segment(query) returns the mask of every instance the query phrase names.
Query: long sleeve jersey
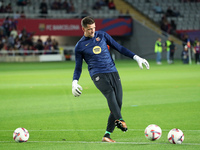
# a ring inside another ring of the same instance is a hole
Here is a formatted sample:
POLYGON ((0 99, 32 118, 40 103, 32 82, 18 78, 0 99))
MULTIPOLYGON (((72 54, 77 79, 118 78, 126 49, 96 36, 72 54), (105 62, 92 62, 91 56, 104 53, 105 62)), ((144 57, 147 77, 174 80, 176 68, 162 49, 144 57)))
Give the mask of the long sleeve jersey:
POLYGON ((107 46, 108 45, 119 52, 120 53, 128 57, 132 58, 135 54, 115 41, 110 35, 103 31, 96 31, 94 37, 92 38, 87 37, 83 36, 77 43, 75 47, 75 60, 76 64, 73 76, 73 80, 79 80, 82 71, 82 67, 83 59, 84 59, 88 66, 88 70, 90 74, 91 77, 96 74, 99 73, 104 73, 117 72, 114 62, 111 56, 107 46))

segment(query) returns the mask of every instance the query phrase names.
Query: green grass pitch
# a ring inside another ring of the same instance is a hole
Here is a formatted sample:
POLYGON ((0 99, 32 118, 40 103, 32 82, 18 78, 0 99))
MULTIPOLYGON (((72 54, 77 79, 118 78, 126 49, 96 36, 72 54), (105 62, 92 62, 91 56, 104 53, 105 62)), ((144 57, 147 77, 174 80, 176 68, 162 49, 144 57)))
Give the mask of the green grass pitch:
POLYGON ((150 70, 145 69, 140 70, 136 62, 132 60, 123 60, 115 62, 121 78, 123 89, 123 100, 122 115, 127 124, 129 131, 125 133, 116 128, 111 137, 118 143, 102 143, 101 140, 104 135, 109 111, 106 100, 101 93, 97 90, 92 81, 87 70, 87 65, 84 63, 82 74, 79 83, 83 88, 83 94, 79 97, 73 97, 71 90, 72 79, 75 63, 70 61, 64 62, 34 63, 0 63, 0 149, 4 150, 21 149, 53 150, 62 149, 72 149, 77 150, 81 149, 88 150, 102 150, 121 149, 125 150, 134 149, 147 149, 151 150, 160 149, 164 150, 169 149, 183 150, 200 149, 200 70, 200 66, 195 64, 189 65, 184 65, 178 61, 174 64, 170 65, 164 63, 158 66, 154 61, 150 61, 150 70), (156 124, 160 126, 163 132, 161 138, 156 141, 149 141, 145 138, 144 129, 150 124, 156 124), (167 134, 173 128, 179 128, 184 132, 185 138, 181 145, 174 145, 169 143, 167 139, 167 134), (19 127, 25 127, 31 135, 27 143, 15 143, 12 137, 13 131, 19 127))

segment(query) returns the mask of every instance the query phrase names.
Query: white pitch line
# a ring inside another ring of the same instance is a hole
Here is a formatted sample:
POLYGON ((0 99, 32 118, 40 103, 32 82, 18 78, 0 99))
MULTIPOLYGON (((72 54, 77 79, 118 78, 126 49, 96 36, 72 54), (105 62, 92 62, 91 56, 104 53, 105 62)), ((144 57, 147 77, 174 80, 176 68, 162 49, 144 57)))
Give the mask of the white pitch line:
MULTIPOLYGON (((171 144, 169 143, 161 143, 145 142, 121 142, 111 143, 96 141, 89 141, 91 142, 85 141, 28 141, 28 143, 65 143, 78 144, 76 143, 83 144, 125 144, 140 145, 162 145, 171 144)), ((200 143, 182 143, 182 145, 200 145, 200 143)), ((0 143, 15 143, 17 142, 11 141, 0 141, 0 143)))
MULTIPOLYGON (((82 132, 95 131, 93 132, 98 131, 105 131, 105 129, 90 129, 86 130, 82 129, 76 129, 78 130, 74 129, 61 129, 59 130, 27 130, 29 131, 36 132, 40 131, 41 132, 60 132, 58 131, 62 132, 60 131, 67 132, 76 132, 74 131, 82 132)), ((146 129, 128 129, 128 131, 143 131, 146 129)), ((181 131, 196 132, 200 132, 200 130, 183 130, 181 131)), ((13 131, 15 130, 0 130, 0 132, 13 131)), ((162 129, 162 131, 170 131, 170 129, 162 129)))

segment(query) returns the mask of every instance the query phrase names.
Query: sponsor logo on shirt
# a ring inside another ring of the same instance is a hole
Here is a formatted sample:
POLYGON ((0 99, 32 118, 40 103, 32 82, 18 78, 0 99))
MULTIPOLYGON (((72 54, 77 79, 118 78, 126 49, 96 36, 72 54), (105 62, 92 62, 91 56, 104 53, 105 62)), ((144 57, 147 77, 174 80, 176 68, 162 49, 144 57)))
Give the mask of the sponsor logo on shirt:
POLYGON ((99 81, 100 77, 98 75, 95 79, 95 81, 99 81))
POLYGON ((96 54, 100 54, 101 52, 101 47, 99 46, 95 46, 93 49, 93 53, 96 54))

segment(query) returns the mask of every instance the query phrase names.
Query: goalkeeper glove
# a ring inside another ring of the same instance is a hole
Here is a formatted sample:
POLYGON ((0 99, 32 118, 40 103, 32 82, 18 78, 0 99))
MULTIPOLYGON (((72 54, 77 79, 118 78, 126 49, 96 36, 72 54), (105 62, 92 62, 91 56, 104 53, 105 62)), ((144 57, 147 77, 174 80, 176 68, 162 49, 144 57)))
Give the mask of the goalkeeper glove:
POLYGON ((139 55, 135 55, 134 54, 133 59, 136 60, 140 68, 143 69, 142 63, 143 64, 144 64, 148 70, 150 68, 149 64, 146 59, 144 59, 138 56, 139 55))
POLYGON ((82 91, 81 93, 82 87, 79 85, 77 80, 73 80, 72 85, 72 93, 75 97, 79 97, 82 93, 82 91))

